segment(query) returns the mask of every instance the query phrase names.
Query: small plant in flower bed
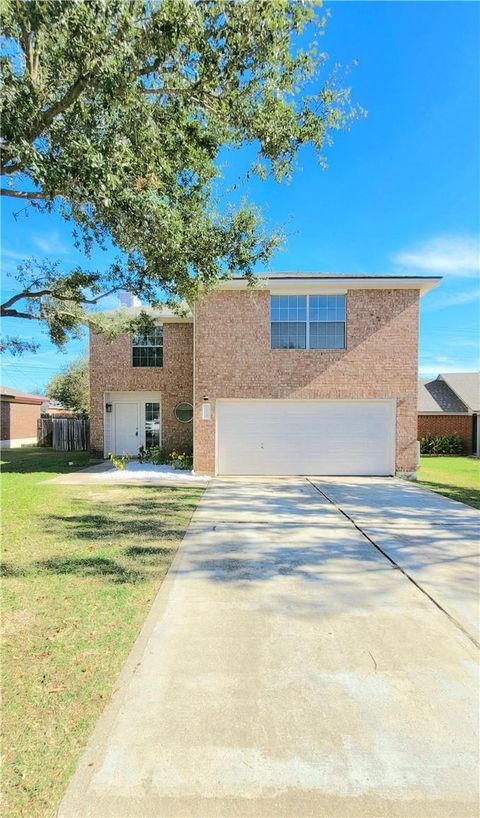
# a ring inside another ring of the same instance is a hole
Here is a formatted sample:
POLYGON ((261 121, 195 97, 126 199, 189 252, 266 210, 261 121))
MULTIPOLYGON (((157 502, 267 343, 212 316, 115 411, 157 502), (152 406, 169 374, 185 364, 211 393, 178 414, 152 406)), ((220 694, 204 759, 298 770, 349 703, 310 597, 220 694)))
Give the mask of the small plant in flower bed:
POLYGON ((138 458, 140 462, 144 462, 151 463, 155 465, 169 464, 169 456, 165 449, 160 446, 152 446, 147 448, 142 445, 139 449, 138 458))
POLYGON ((117 455, 113 453, 109 453, 108 456, 111 462, 114 467, 120 470, 125 470, 127 466, 131 459, 129 454, 125 453, 121 455, 117 455))
POLYGON ((180 470, 191 470, 193 465, 193 459, 191 455, 184 452, 179 453, 174 451, 170 453, 170 459, 169 461, 173 468, 180 470))
POLYGON ((193 467, 193 458, 191 453, 171 451, 171 453, 159 446, 154 446, 146 448, 142 446, 139 449, 138 459, 141 463, 150 463, 156 465, 169 465, 176 469, 189 470, 193 467))
POLYGON ((446 435, 427 435, 420 439, 420 453, 426 455, 460 455, 464 453, 464 443, 460 435, 455 433, 446 435))

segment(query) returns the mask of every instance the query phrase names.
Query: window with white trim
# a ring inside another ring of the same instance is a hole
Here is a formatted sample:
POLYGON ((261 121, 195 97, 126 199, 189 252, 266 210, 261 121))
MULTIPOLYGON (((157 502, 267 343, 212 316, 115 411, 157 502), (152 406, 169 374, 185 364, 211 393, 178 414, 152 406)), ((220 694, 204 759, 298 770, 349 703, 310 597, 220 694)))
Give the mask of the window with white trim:
POLYGON ((135 336, 132 341, 132 365, 135 367, 163 367, 163 327, 156 326, 153 332, 135 336))
POLYGON ((345 330, 346 312, 345 295, 275 296, 271 295, 271 349, 344 349, 346 336, 345 330))
POLYGON ((145 402, 145 447, 149 448, 153 446, 158 446, 160 442, 160 402, 145 402))
POLYGON ((309 349, 338 349, 345 348, 345 320, 346 316, 345 303, 345 295, 313 295, 308 297, 309 303, 309 349))

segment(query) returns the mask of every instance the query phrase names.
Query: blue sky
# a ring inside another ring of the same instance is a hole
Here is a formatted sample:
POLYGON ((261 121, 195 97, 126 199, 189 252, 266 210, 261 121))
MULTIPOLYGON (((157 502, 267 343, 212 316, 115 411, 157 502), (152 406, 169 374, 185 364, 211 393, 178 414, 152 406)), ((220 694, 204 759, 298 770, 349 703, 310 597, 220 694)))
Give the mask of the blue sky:
MULTIPOLYGON (((368 110, 368 117, 355 123, 349 133, 339 134, 327 152, 328 170, 321 169, 311 149, 303 149, 298 159, 298 169, 290 185, 253 181, 231 196, 245 195, 263 209, 269 225, 285 227, 287 246, 273 258, 270 269, 363 273, 444 275, 442 285, 424 297, 421 302, 420 373, 432 377, 440 372, 479 369, 479 237, 480 121, 478 63, 480 6, 471 2, 339 2, 327 4, 332 14, 321 46, 330 54, 330 64, 360 61, 350 75, 353 99, 368 110)), ((69 226, 56 216, 21 212, 18 202, 2 200, 2 274, 4 293, 11 292, 12 281, 6 277, 25 256, 56 257, 69 267, 83 260, 74 249, 69 226)), ((60 354, 32 322, 5 321, 3 332, 41 339, 40 353, 13 359, 5 356, 1 383, 24 390, 41 389, 53 374, 86 348, 86 340, 73 342, 60 354)), ((236 152, 224 152, 220 159, 226 185, 232 185, 247 167, 255 151, 249 148, 236 152)), ((87 265, 106 264, 109 256, 97 251, 87 265)))

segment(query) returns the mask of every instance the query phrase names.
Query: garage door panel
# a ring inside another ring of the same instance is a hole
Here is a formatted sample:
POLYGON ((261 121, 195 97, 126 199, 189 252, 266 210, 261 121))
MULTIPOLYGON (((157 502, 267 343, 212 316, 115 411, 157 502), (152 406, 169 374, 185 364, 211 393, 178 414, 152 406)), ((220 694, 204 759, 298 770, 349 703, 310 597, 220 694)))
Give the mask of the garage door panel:
POLYGON ((394 414, 391 401, 252 401, 248 400, 228 401, 217 401, 217 470, 219 474, 279 474, 374 475, 391 474, 393 470, 394 414))

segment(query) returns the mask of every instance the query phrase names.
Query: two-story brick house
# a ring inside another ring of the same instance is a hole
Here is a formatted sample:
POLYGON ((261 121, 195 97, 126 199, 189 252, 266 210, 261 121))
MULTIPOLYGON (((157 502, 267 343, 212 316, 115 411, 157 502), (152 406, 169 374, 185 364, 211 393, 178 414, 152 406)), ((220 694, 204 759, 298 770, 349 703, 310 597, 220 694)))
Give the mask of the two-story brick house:
POLYGON ((243 278, 234 278, 198 300, 186 318, 166 310, 157 314, 157 330, 152 336, 140 338, 121 337, 112 343, 97 335, 90 337, 92 450, 105 456, 109 451, 136 453, 139 446, 159 443, 167 449, 193 449, 195 471, 218 474, 292 475, 296 474, 365 475, 411 474, 416 471, 418 322, 419 297, 440 282, 436 277, 355 276, 316 274, 271 274, 258 277, 258 284, 252 289, 243 278))

